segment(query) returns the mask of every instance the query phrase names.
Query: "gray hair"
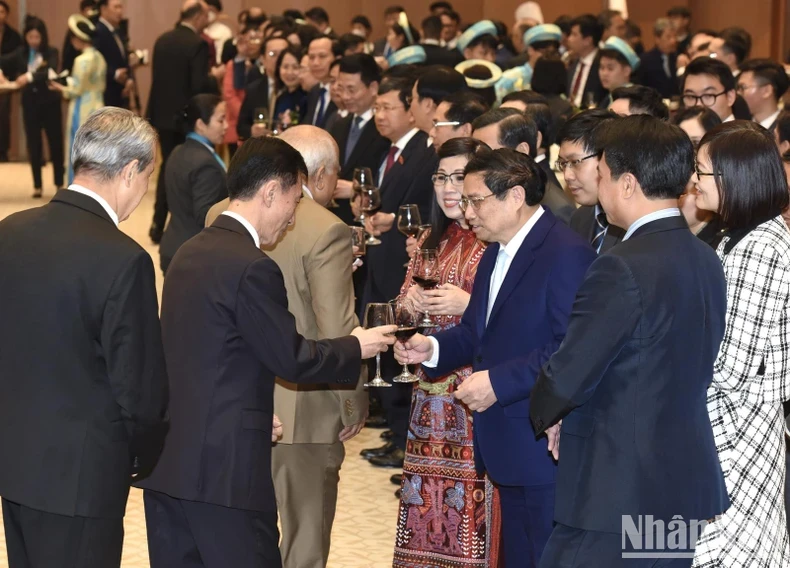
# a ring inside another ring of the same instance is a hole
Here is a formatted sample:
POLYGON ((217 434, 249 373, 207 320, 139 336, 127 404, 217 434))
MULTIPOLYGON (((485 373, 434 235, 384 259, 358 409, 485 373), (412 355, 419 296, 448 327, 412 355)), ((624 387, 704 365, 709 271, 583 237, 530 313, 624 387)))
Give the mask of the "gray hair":
POLYGON ((150 123, 127 110, 115 107, 105 107, 92 113, 77 131, 71 154, 72 166, 75 174, 87 174, 105 181, 115 179, 130 162, 138 160, 138 173, 144 170, 154 161, 157 141, 157 135, 150 123))
POLYGON ((338 147, 333 137, 324 130, 315 126, 305 125, 300 125, 286 129, 279 137, 296 149, 302 156, 308 169, 308 177, 312 178, 323 165, 329 172, 336 173, 340 168, 338 147))
POLYGON ((670 19, 665 17, 661 17, 656 20, 654 24, 653 30, 655 37, 659 37, 663 34, 665 30, 669 28, 673 28, 674 26, 670 19))

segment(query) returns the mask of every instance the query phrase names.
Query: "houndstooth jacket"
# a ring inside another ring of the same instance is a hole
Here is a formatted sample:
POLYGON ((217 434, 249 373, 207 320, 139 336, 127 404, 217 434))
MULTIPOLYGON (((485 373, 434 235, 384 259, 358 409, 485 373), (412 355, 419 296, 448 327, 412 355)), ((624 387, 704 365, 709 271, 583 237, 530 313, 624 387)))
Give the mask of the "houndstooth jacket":
POLYGON ((713 381, 708 391, 708 407, 718 452, 731 502, 730 508, 708 525, 698 542, 693 566, 703 568, 778 568, 790 566, 790 554, 784 504, 785 462, 784 419, 782 402, 790 398, 790 231, 780 216, 758 226, 727 252, 730 237, 725 237, 718 249, 727 280, 727 309, 725 333, 715 365, 713 381))

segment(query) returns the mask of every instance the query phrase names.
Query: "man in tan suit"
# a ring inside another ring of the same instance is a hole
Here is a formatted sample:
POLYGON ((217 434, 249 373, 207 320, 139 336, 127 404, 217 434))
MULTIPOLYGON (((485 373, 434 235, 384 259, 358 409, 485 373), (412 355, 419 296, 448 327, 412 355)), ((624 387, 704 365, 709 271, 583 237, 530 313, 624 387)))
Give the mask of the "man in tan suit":
MULTIPOLYGON (((368 406, 368 397, 362 376, 355 389, 344 390, 333 385, 301 386, 278 380, 275 390, 274 409, 283 424, 283 436, 272 451, 272 469, 283 534, 280 546, 284 568, 322 568, 326 566, 336 505, 340 468, 345 455, 343 443, 358 434, 364 424, 368 406)), ((352 280, 353 257, 349 227, 324 207, 331 201, 339 170, 339 153, 337 144, 326 131, 313 126, 301 125, 286 130, 280 137, 301 152, 307 166, 309 175, 303 198, 296 211, 294 224, 273 248, 263 250, 279 265, 284 277, 290 312, 295 316, 297 331, 309 339, 337 338, 346 335, 357 325, 352 280)), ((228 206, 226 200, 214 206, 209 212, 206 221, 207 226, 228 206)))

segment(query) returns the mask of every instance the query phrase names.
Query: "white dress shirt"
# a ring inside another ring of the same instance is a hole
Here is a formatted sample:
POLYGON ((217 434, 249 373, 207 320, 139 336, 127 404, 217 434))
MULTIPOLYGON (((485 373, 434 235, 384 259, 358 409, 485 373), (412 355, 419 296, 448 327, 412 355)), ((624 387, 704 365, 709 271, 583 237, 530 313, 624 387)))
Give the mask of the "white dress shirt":
MULTIPOLYGON (((514 258, 523 244, 529 233, 544 213, 543 207, 539 206, 537 210, 525 223, 508 243, 504 246, 500 245, 495 266, 490 279, 489 295, 486 316, 486 326, 500 290, 514 258)), ((431 359, 423 363, 426 367, 432 368, 436 367, 439 361, 439 342, 433 337, 428 335, 433 347, 433 353, 431 359)))
POLYGON ((369 121, 373 118, 373 112, 372 108, 364 112, 365 113, 355 115, 355 119, 360 118, 362 119, 359 124, 360 131, 364 128, 369 121))
POLYGON ((628 240, 636 230, 648 223, 661 219, 677 216, 681 216, 681 211, 677 208, 667 208, 646 215, 636 220, 628 229, 622 241, 628 240))
POLYGON ((87 196, 97 201, 106 212, 117 227, 119 224, 119 218, 117 213, 112 208, 106 200, 96 193, 80 185, 72 184, 67 189, 87 196))
POLYGON ((229 211, 224 211, 221 215, 226 215, 236 220, 244 226, 252 237, 255 243, 256 247, 260 248, 260 238, 257 232, 251 224, 242 216, 235 212, 229 211))
POLYGON ((307 185, 303 184, 302 187, 303 191, 309 198, 314 200, 314 197, 311 191, 307 185))
POLYGON ((577 107, 581 107, 585 92, 585 87, 587 83, 592 66, 598 53, 598 49, 596 49, 581 59, 577 65, 575 72, 570 84, 570 90, 571 94, 579 73, 582 72, 579 90, 574 100, 570 102, 577 107), (582 70, 582 63, 584 67, 582 70))
POLYGON ((721 122, 730 122, 735 120, 734 114, 732 114, 728 117, 726 118, 721 122))
MULTIPOLYGON (((413 128, 408 132, 394 144, 398 149, 394 157, 394 161, 397 161, 407 145, 411 140, 419 131, 417 128, 413 128)), ((380 167, 378 181, 379 188, 381 186, 386 168, 387 159, 386 156, 380 167)))
POLYGON ((778 117, 781 112, 782 111, 778 110, 776 112, 759 123, 765 128, 768 129, 774 124, 778 117))

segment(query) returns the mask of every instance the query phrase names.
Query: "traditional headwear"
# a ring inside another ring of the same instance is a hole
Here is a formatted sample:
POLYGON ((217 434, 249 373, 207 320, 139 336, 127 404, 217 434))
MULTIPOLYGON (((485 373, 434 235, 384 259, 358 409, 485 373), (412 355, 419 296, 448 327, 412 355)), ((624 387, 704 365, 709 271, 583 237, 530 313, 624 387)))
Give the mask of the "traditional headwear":
POLYGON ((495 89, 498 101, 500 101, 507 95, 511 93, 528 89, 530 86, 533 74, 533 68, 528 64, 509 69, 503 72, 501 78, 496 84, 495 89))
POLYGON ((398 16, 397 24, 403 29, 405 35, 408 40, 410 45, 415 43, 415 39, 413 35, 411 30, 411 26, 407 16, 406 12, 400 12, 398 16))
POLYGON ((623 55, 628 62, 630 67, 634 70, 638 68, 640 61, 639 57, 628 43, 619 37, 611 36, 613 37, 608 38, 604 44, 604 49, 614 50, 623 55))
POLYGON ((515 12, 515 21, 517 21, 528 19, 532 19, 542 24, 544 21, 542 10, 540 6, 537 2, 529 1, 519 5, 515 12))
POLYGON ((72 14, 68 20, 68 28, 76 37, 87 42, 91 42, 96 29, 94 24, 87 18, 81 14, 72 14))
POLYGON ((454 69, 464 75, 467 84, 470 88, 477 89, 482 89, 492 87, 501 79, 503 73, 500 67, 493 63, 486 60, 476 59, 462 61, 454 69), (490 71, 492 75, 490 79, 479 79, 471 78, 465 75, 465 71, 475 66, 481 66, 486 67, 490 71))
POLYGON ((401 49, 390 55, 387 60, 389 67, 405 64, 409 64, 424 63, 427 59, 425 51, 423 47, 419 45, 412 45, 401 49))
POLYGON ((560 28, 553 24, 542 24, 537 26, 534 26, 526 31, 523 36, 523 42, 525 46, 528 46, 538 42, 549 41, 553 41, 560 42, 562 38, 562 32, 560 28))
POLYGON ((490 35, 496 38, 498 34, 496 26, 491 20, 482 20, 469 27, 458 39, 456 46, 461 53, 476 39, 484 35, 490 35))

